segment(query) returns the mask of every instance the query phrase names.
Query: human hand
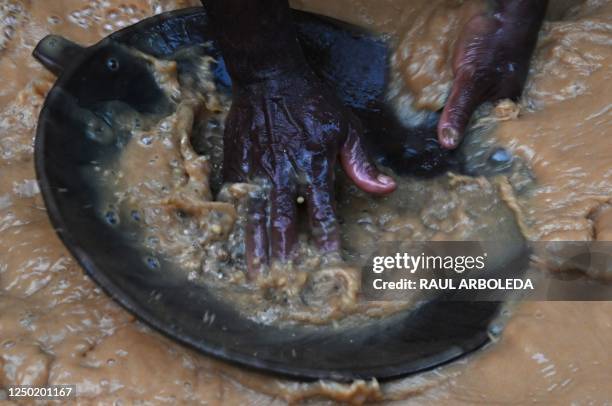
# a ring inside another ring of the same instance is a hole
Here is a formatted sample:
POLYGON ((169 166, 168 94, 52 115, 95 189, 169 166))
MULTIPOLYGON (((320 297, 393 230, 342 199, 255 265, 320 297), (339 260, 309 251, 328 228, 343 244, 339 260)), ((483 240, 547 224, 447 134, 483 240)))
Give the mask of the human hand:
POLYGON ((452 149, 458 147, 474 111, 483 103, 507 98, 516 100, 520 97, 528 73, 530 59, 537 41, 538 34, 547 6, 547 0, 499 0, 495 9, 490 12, 479 14, 470 19, 464 28, 456 44, 453 61, 454 83, 449 97, 443 110, 438 126, 438 136, 440 144, 445 148, 452 149))
POLYGON ((229 182, 254 182, 267 184, 266 195, 253 198, 249 204, 245 244, 249 273, 256 272, 270 260, 287 260, 293 257, 297 234, 297 198, 302 195, 307 206, 312 237, 323 253, 339 250, 339 231, 335 213, 334 188, 334 168, 338 158, 349 178, 364 191, 376 194, 388 194, 397 187, 393 179, 381 173, 368 158, 361 141, 361 127, 357 118, 329 92, 306 66, 286 71, 276 71, 272 74, 249 83, 235 84, 232 106, 227 119, 224 137, 224 181, 229 182))

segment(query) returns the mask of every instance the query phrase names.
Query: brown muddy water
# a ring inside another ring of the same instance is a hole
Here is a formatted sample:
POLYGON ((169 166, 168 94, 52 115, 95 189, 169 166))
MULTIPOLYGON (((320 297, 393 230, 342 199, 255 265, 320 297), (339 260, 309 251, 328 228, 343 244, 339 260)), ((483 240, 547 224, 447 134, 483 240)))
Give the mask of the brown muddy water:
MULTIPOLYGON (((127 404, 132 402, 210 404, 281 404, 300 401, 316 403, 380 401, 390 404, 467 404, 480 403, 609 404, 612 400, 612 364, 606 362, 612 342, 612 304, 607 302, 527 302, 516 305, 503 335, 491 346, 459 362, 413 377, 385 383, 373 381, 342 385, 328 382, 304 383, 273 378, 224 364, 180 346, 145 327, 105 296, 82 272, 55 235, 48 222, 33 170, 32 146, 36 121, 45 95, 55 79, 29 56, 36 43, 47 33, 57 33, 87 46, 115 30, 156 13, 198 3, 185 1, 4 1, 0 2, 1 37, 0 42, 0 214, 0 386, 19 384, 76 384, 80 403, 127 404)), ((465 238, 464 232, 491 221, 482 218, 488 202, 520 218, 522 233, 532 240, 612 240, 612 160, 611 117, 612 1, 553 2, 540 38, 524 97, 519 106, 502 105, 481 117, 477 124, 495 124, 491 137, 523 163, 535 180, 523 189, 524 182, 481 180, 455 182, 451 176, 427 182, 405 182, 399 192, 370 213, 353 208, 368 205, 368 198, 347 190, 341 203, 350 208, 344 215, 354 227, 344 232, 359 236, 348 250, 357 253, 373 234, 391 239, 465 238), (478 195, 490 196, 473 218, 465 215, 464 207, 475 187, 478 195), (391 211, 412 194, 433 197, 418 199, 400 215, 391 211), (443 207, 450 220, 442 221, 432 214, 443 207)), ((460 24, 482 5, 479 1, 412 1, 302 0, 293 5, 394 34, 398 46, 393 60, 397 107, 408 120, 419 121, 418 108, 439 109, 451 82, 449 61, 460 24)), ((143 154, 134 143, 133 157, 143 154)))
MULTIPOLYGON (((225 118, 230 108, 229 97, 216 91, 211 68, 212 58, 199 56, 195 49, 184 49, 179 53, 182 61, 193 59, 188 63, 198 69, 179 69, 172 58, 162 61, 128 48, 133 58, 145 58, 156 80, 174 106, 173 113, 160 117, 123 107, 112 124, 117 133, 130 134, 118 157, 101 158, 83 169, 86 177, 103 196, 95 211, 112 227, 136 235, 149 266, 155 268, 159 259, 171 264, 163 272, 176 272, 192 283, 205 284, 221 300, 228 301, 244 315, 261 323, 295 323, 347 325, 362 324, 370 319, 384 317, 415 304, 417 295, 404 294, 401 301, 368 301, 361 294, 361 268, 382 242, 446 240, 475 241, 522 241, 522 214, 511 205, 533 185, 533 176, 523 162, 516 157, 514 164, 504 170, 485 159, 467 159, 466 164, 490 175, 471 177, 451 173, 431 179, 394 175, 398 180, 398 189, 388 197, 375 197, 360 191, 338 170, 336 192, 337 208, 343 246, 342 252, 322 255, 309 240, 307 226, 302 224, 296 257, 287 263, 274 263, 255 277, 247 278, 244 242, 248 199, 266 194, 267 183, 255 180, 250 183, 221 185, 222 145, 225 118)), ((473 133, 463 153, 469 157, 487 157, 491 150, 496 151, 489 125, 473 133)), ((99 107, 104 111, 118 111, 117 102, 109 102, 99 107)), ((114 135, 93 138, 99 142, 112 142, 114 135)))

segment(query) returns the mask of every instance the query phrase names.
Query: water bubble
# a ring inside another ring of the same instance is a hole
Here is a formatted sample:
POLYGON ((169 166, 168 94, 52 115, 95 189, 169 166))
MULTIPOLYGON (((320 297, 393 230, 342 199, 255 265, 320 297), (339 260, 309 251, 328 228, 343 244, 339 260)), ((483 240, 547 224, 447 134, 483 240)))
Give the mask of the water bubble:
POLYGON ((146 146, 151 145, 153 141, 153 137, 152 136, 148 134, 145 134, 140 138, 140 142, 144 145, 146 146))
POLYGON ((154 246, 159 244, 159 238, 154 236, 151 236, 147 238, 147 243, 150 245, 154 246))
POLYGON ((114 72, 118 70, 119 68, 119 62, 116 58, 112 57, 110 58, 108 58, 106 62, 106 65, 109 70, 114 72))
POLYGON ((7 40, 11 40, 13 37, 15 33, 15 28, 11 26, 7 26, 4 30, 4 35, 7 40))
POLYGON ((488 330, 488 334, 490 339, 494 342, 498 341, 502 333, 504 328, 503 324, 497 323, 493 323, 489 326, 488 330))
POLYGON ((492 163, 501 164, 508 163, 512 161, 512 154, 506 149, 501 147, 494 150, 493 150, 489 158, 489 159, 492 163))
POLYGON ((159 269, 160 265, 159 260, 154 257, 147 257, 145 260, 147 265, 150 269, 155 269, 153 270, 159 269))
POLYGON ((119 219, 115 211, 109 211, 105 213, 105 218, 108 223, 112 225, 116 225, 119 223, 119 219))
POLYGON ((141 219, 140 213, 136 210, 132 210, 131 213, 131 218, 135 221, 140 221, 141 219))
POLYGON ((220 123, 218 120, 214 119, 210 119, 207 123, 207 127, 210 129, 216 129, 220 127, 220 123))
POLYGON ((151 245, 155 245, 159 244, 160 241, 158 237, 154 236, 149 236, 147 239, 147 243, 151 245))

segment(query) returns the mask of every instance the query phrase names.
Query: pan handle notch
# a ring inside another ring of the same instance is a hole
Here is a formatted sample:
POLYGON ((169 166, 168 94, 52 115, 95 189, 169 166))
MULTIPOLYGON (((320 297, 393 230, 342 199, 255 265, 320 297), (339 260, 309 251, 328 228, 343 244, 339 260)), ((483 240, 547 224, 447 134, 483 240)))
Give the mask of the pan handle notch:
POLYGON ((46 35, 37 45, 32 54, 42 65, 56 76, 60 76, 66 67, 80 54, 85 50, 85 48, 59 35, 46 35))

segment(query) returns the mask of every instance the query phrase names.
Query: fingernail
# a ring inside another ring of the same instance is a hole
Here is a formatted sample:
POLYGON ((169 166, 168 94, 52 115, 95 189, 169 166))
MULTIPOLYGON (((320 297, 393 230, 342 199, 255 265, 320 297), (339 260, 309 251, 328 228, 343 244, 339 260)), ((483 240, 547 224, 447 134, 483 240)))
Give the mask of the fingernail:
POLYGON ((442 129, 441 136, 441 142, 444 147, 451 148, 456 147, 458 143, 459 139, 459 134, 455 129, 448 127, 442 129))
POLYGON ((378 181, 383 184, 386 185, 393 183, 393 179, 390 177, 386 175, 380 174, 377 178, 378 181))

